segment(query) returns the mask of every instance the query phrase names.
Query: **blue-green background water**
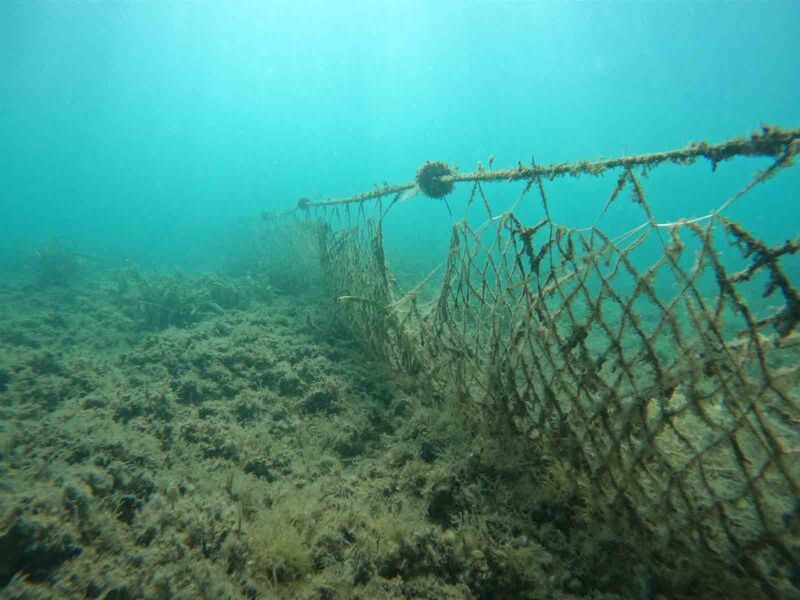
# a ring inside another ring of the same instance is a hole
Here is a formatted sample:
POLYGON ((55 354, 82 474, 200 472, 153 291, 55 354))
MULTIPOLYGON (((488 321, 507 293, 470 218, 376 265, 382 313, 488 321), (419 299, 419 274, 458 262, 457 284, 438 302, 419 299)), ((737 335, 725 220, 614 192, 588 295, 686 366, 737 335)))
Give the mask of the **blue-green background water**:
MULTIPOLYGON (((446 160, 467 171, 493 153, 496 167, 513 166, 535 154, 538 163, 588 159, 675 148, 697 140, 719 141, 748 133, 762 123, 800 126, 800 5, 796 2, 363 2, 3 1, 0 5, 0 249, 6 269, 53 235, 111 263, 125 256, 153 267, 212 268, 218 263, 219 238, 240 219, 254 218, 264 209, 289 209, 299 196, 322 197, 346 195, 370 189, 377 181, 406 182, 426 159, 446 160)), ((767 161, 740 160, 709 179, 707 164, 653 178, 647 188, 663 219, 705 214, 741 186, 767 161)), ((405 252, 411 264, 440 261, 451 221, 443 204, 419 197, 393 209, 386 237, 395 260, 405 252)), ((796 236, 800 219, 796 206, 800 180, 795 168, 733 207, 732 215, 769 239, 796 236)), ((613 185, 613 179, 562 183, 553 193, 554 216, 572 226, 590 225, 613 185)), ((499 207, 519 191, 492 187, 499 207)), ((464 189, 449 201, 457 218, 463 214, 464 189)))

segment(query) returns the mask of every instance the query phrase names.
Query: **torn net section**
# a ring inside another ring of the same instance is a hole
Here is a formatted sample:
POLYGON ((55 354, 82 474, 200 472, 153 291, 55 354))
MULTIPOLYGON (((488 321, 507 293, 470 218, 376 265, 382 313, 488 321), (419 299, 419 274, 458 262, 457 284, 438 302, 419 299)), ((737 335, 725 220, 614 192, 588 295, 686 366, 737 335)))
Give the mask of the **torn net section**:
MULTIPOLYGON (((800 240, 769 247, 717 211, 698 219, 659 224, 654 217, 640 178, 629 168, 622 172, 602 211, 625 196, 642 210, 644 225, 613 238, 597 226, 576 230, 557 225, 550 216, 545 183, 540 176, 528 180, 522 195, 540 205, 542 220, 524 225, 512 211, 494 216, 480 182, 474 182, 469 199, 482 198, 491 218, 479 227, 455 223, 436 298, 423 303, 417 290, 403 292, 391 276, 384 253, 380 207, 373 216, 340 207, 327 208, 322 221, 344 223, 334 228, 310 218, 318 229, 323 269, 342 305, 343 321, 371 351, 431 384, 439 393, 454 396, 473 418, 501 422, 549 455, 568 462, 573 476, 608 517, 645 536, 653 552, 669 557, 677 571, 683 558, 759 581, 762 589, 789 595, 798 594, 800 571, 800 405, 800 297, 790 273, 797 275, 800 240)), ((792 160, 786 152, 733 197, 742 197, 792 160)))

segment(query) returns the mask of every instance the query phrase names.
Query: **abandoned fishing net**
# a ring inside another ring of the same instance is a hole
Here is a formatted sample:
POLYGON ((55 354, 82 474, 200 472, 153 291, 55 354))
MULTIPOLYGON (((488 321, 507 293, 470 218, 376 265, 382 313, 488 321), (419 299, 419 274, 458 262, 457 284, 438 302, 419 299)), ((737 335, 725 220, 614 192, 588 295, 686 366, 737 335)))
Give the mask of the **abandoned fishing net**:
POLYGON ((473 419, 497 423, 497 431, 526 438, 539 452, 565 460, 577 485, 585 487, 600 514, 642 539, 643 547, 753 576, 770 593, 797 594, 800 583, 800 353, 799 238, 769 244, 728 214, 732 205, 746 202, 772 178, 784 176, 800 149, 800 131, 765 127, 749 136, 714 145, 703 143, 670 152, 545 166, 519 164, 517 168, 460 173, 442 161, 425 163, 412 183, 378 188, 353 197, 321 201, 301 200, 295 210, 269 217, 272 228, 307 232, 298 238, 311 245, 352 336, 398 369, 425 380, 438 394, 452 396, 473 419), (384 244, 384 218, 393 204, 410 193, 452 203, 465 190, 466 205, 484 209, 481 221, 453 221, 448 253, 437 270, 411 287, 399 286, 388 266, 384 244), (664 169, 677 179, 700 161, 711 163, 701 176, 716 178, 719 164, 757 156, 770 162, 707 214, 660 221, 648 194, 648 177, 664 169), (605 195, 593 199, 597 217, 593 225, 574 229, 554 220, 550 186, 564 177, 609 181, 605 195), (603 217, 622 203, 636 211, 640 224, 620 232, 605 228, 603 217), (522 187, 508 211, 495 208, 486 184, 522 187))

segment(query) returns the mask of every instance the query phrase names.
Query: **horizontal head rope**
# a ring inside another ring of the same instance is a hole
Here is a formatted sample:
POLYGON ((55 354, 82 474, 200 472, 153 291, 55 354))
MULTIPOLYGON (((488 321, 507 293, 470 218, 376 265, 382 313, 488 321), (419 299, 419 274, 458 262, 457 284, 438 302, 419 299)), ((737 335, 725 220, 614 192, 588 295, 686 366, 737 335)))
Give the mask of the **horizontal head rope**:
MULTIPOLYGON (((638 168, 653 168, 663 163, 690 164, 701 158, 706 159, 712 163, 712 169, 721 162, 737 156, 752 156, 779 157, 786 154, 795 155, 800 141, 800 129, 783 130, 776 127, 764 126, 749 137, 738 138, 714 145, 704 142, 694 143, 683 149, 593 161, 583 161, 571 163, 562 163, 546 166, 526 166, 520 162, 517 168, 501 170, 485 170, 481 165, 476 172, 442 174, 438 178, 442 183, 475 182, 524 181, 542 178, 551 180, 563 176, 600 175, 608 170, 620 168, 627 170, 638 168)), ((376 189, 348 197, 314 201, 305 197, 298 200, 297 209, 304 210, 346 204, 355 204, 395 195, 414 189, 418 184, 417 180, 405 184, 376 186, 376 189)), ((433 164, 447 165, 439 162, 433 164)))

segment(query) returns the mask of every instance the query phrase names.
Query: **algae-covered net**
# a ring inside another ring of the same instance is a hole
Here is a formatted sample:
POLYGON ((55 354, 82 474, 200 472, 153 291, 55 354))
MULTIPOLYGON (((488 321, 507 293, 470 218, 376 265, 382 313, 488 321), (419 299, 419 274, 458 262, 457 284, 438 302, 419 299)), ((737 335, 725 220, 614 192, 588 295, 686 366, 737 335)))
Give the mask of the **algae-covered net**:
MULTIPOLYGON (((443 162, 425 163, 412 183, 378 188, 349 198, 316 201, 301 199, 296 210, 269 217, 273 227, 306 231, 297 243, 311 244, 355 338, 398 368, 424 380, 441 396, 454 397, 465 412, 509 435, 525 436, 533 450, 565 461, 599 514, 639 539, 648 551, 671 555, 676 574, 683 560, 723 569, 737 577, 754 577, 767 593, 800 594, 800 357, 797 237, 771 244, 757 236, 748 222, 734 222, 727 213, 763 192, 766 180, 783 176, 800 150, 800 131, 765 127, 747 137, 716 144, 700 143, 669 152, 545 166, 520 164, 514 169, 460 173, 443 162), (401 289, 388 267, 383 238, 384 218, 394 204, 411 191, 455 205, 461 192, 463 203, 484 213, 481 220, 453 222, 449 250, 439 269, 410 289, 401 289), (666 169, 678 178, 700 160, 712 164, 701 176, 713 181, 722 162, 746 162, 747 156, 769 159, 766 165, 706 213, 660 222, 656 203, 648 199, 649 176, 666 169), (581 178, 573 183, 608 181, 607 193, 591 200, 596 207, 594 225, 576 228, 557 223, 552 214, 559 197, 549 188, 565 176, 581 178), (604 217, 622 202, 639 212, 641 224, 621 232, 605 226, 604 217), (499 211, 493 206, 489 183, 521 188, 508 210, 499 211)), ((800 210, 796 196, 784 200, 787 215, 800 210)))

